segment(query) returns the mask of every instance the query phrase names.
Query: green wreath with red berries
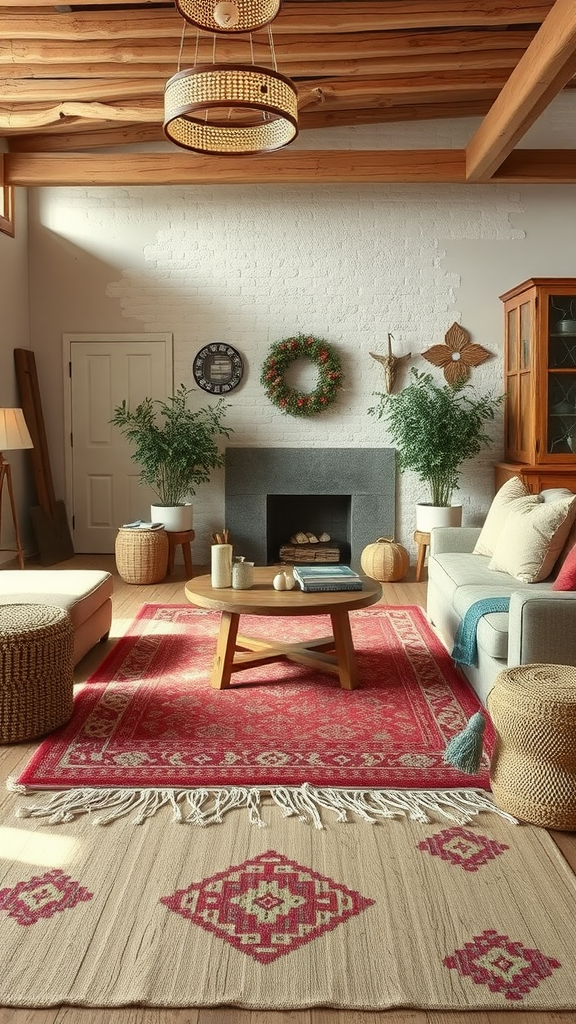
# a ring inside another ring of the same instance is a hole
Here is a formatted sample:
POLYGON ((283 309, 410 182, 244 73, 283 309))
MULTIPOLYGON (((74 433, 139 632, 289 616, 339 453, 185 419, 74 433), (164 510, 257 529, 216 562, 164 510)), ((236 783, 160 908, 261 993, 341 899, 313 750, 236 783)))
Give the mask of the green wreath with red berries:
POLYGON ((260 381, 270 401, 285 414, 296 416, 310 416, 323 410, 335 401, 342 385, 343 375, 339 358, 331 346, 323 339, 308 335, 301 334, 295 337, 290 337, 272 345, 262 368, 260 381), (285 382, 284 375, 288 366, 297 360, 303 358, 311 360, 318 369, 318 380, 315 389, 310 392, 305 392, 289 387, 285 382))

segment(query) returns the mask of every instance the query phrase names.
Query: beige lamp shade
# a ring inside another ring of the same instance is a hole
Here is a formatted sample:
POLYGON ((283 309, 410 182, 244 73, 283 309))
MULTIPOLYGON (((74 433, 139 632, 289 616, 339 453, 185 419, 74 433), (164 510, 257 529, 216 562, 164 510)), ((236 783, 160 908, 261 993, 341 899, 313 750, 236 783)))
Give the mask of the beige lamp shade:
POLYGON ((0 451, 28 449, 34 447, 22 410, 17 408, 0 408, 0 451))

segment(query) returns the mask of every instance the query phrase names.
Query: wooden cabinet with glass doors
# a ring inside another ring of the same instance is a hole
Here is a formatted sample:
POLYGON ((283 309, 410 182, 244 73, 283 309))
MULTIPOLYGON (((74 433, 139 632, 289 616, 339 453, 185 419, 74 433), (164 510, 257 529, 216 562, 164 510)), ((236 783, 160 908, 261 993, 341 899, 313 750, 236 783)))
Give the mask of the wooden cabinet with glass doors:
POLYGON ((503 294, 505 317, 504 381, 507 398, 505 408, 505 461, 494 468, 496 489, 513 475, 520 475, 532 492, 548 487, 568 487, 576 492, 576 278, 533 278, 503 294))

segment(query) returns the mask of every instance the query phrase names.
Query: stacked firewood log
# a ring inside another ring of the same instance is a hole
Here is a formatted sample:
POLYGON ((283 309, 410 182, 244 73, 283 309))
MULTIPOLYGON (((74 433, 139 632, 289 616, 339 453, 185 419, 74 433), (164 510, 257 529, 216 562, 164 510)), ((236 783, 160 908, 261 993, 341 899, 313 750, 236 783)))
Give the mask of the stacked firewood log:
POLYGON ((326 543, 330 541, 330 535, 327 533, 323 533, 318 536, 310 532, 299 532, 290 537, 290 543, 294 545, 302 545, 309 544, 326 543))
POLYGON ((290 537, 290 543, 280 547, 279 557, 281 561, 289 564, 300 563, 336 563, 340 561, 340 548, 329 543, 331 539, 328 533, 323 533, 318 536, 309 532, 299 532, 290 537))

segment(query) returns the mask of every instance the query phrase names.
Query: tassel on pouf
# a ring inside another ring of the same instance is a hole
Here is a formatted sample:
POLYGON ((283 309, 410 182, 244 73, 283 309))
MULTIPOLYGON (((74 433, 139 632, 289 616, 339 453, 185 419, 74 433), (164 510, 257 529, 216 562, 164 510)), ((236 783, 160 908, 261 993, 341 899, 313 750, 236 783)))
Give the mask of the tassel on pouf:
POLYGON ((475 774, 479 771, 483 748, 483 738, 486 722, 481 712, 477 712, 472 716, 463 730, 449 741, 446 747, 443 758, 444 762, 468 774, 475 774))

